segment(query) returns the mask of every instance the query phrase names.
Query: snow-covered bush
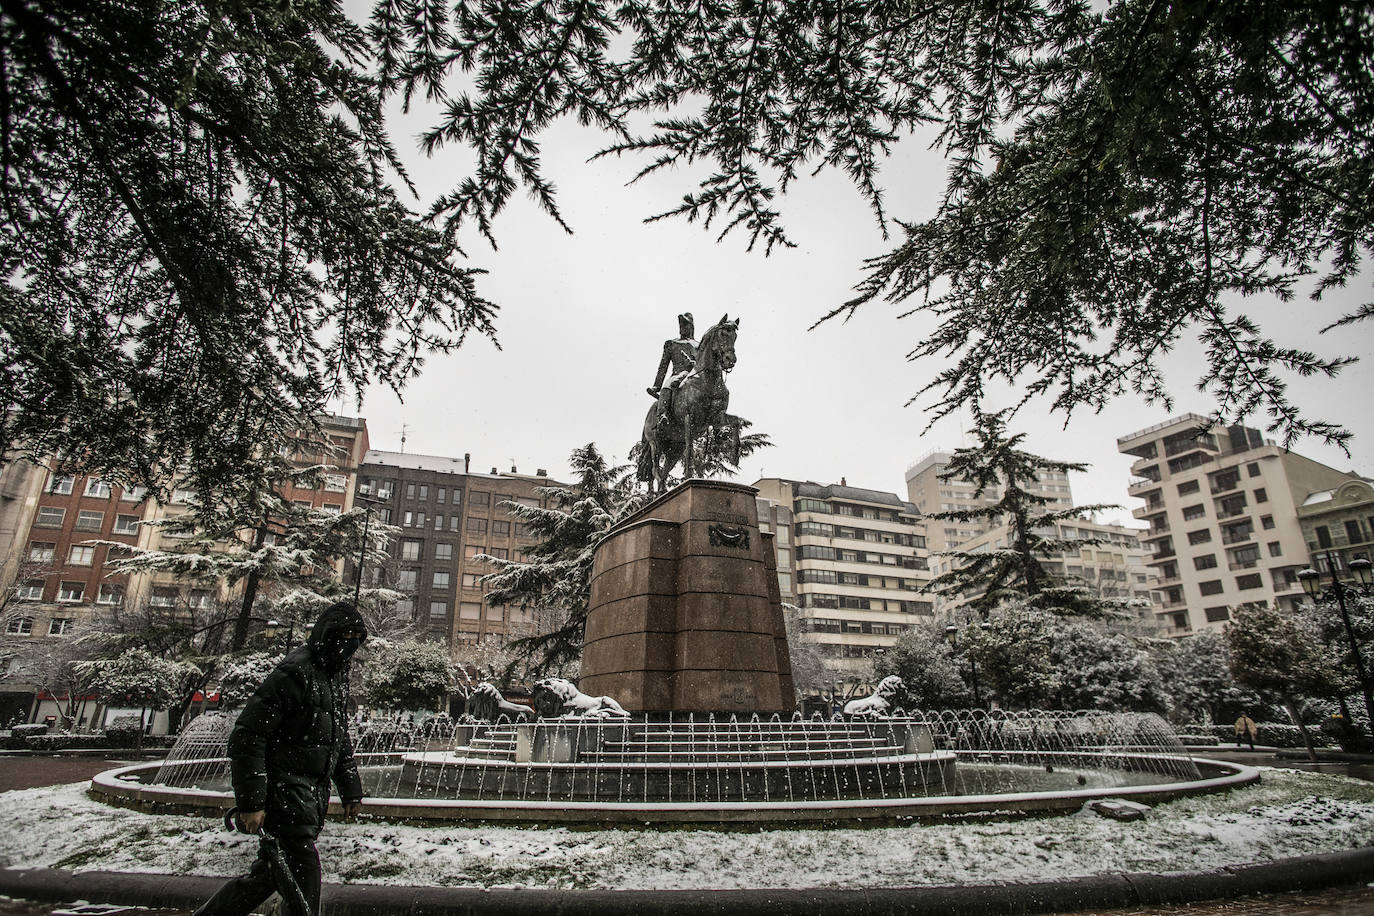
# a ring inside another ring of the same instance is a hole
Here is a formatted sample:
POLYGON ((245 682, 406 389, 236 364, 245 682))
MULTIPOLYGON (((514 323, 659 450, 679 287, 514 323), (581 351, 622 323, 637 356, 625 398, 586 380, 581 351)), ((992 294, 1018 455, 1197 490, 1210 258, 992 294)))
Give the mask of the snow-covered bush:
POLYGON ((281 659, 280 655, 264 652, 254 652, 230 660, 225 664, 220 681, 220 696, 222 706, 226 708, 238 708, 243 706, 281 659))
POLYGON ((374 707, 397 710, 435 710, 446 697, 453 679, 453 665, 443 644, 403 641, 371 648, 362 673, 363 702, 374 707))

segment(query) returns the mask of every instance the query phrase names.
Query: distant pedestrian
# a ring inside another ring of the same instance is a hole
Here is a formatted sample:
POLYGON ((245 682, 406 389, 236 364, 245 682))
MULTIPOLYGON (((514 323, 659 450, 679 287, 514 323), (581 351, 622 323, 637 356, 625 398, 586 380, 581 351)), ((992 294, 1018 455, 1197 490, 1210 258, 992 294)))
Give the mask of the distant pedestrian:
MULTIPOLYGON (((248 701, 227 741, 232 785, 242 829, 251 834, 266 834, 250 873, 227 882, 194 916, 246 916, 282 886, 278 882, 294 883, 311 915, 319 913, 321 874, 315 840, 324 822, 332 782, 343 802, 345 816, 359 812, 363 793, 348 731, 348 677, 351 658, 368 636, 363 620, 351 603, 336 603, 323 612, 312 631, 308 644, 287 654, 248 701), (282 859, 290 876, 282 874, 282 859)), ((287 912, 303 916, 288 899, 287 912)))
POLYGON ((1257 725, 1247 712, 1243 712, 1235 724, 1235 732, 1237 748, 1241 746, 1243 740, 1248 739, 1250 750, 1255 750, 1255 739, 1257 735, 1257 725))

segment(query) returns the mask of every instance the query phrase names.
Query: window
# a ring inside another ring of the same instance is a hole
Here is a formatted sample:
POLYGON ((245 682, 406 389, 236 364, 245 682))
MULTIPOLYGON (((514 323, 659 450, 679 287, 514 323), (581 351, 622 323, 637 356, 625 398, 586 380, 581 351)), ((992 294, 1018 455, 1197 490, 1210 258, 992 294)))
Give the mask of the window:
POLYGON ((16 586, 15 596, 18 600, 29 601, 41 601, 44 588, 44 584, 42 580, 29 580, 16 586))
POLYGON ((487 508, 490 504, 490 493, 485 491, 470 491, 469 496, 470 504, 474 507, 487 508))
POLYGON ((189 592, 188 601, 188 606, 195 609, 208 609, 211 604, 211 592, 206 589, 193 589, 189 592))
POLYGON ((481 616, 481 604, 478 602, 462 602, 459 606, 459 615, 461 619, 479 620, 481 616))
POLYGON ((75 526, 75 530, 86 531, 100 531, 103 526, 104 512, 96 510, 80 510, 78 516, 75 526))
POLYGON ((790 541, 790 526, 782 524, 778 524, 775 536, 775 543, 780 546, 787 546, 790 541))
POLYGON ((47 492, 62 495, 69 495, 73 492, 74 480, 73 476, 51 476, 47 492))
POLYGON ((509 552, 507 548, 493 548, 488 552, 492 557, 498 560, 507 560, 509 557, 509 552))
POLYGON ((68 563, 69 565, 78 566, 91 566, 94 561, 95 547, 91 546, 76 545, 71 548, 68 563))
POLYGON ((1227 620, 1230 616, 1228 607, 1223 606, 1211 607, 1205 609, 1205 614, 1207 622, 1219 622, 1227 620))
POLYGON ((483 545, 471 545, 471 544, 464 547, 464 555, 465 559, 471 559, 479 555, 485 553, 485 549, 483 545))
POLYGON ((1262 516, 1261 519, 1262 528, 1266 530, 1274 529, 1275 525, 1272 516, 1262 516))
POLYGON ((1188 540, 1191 545, 1195 545, 1205 543, 1211 541, 1211 532, 1208 528, 1188 533, 1188 540))
POLYGON ((111 606, 120 606, 123 602, 125 594, 123 586, 103 584, 100 587, 97 598, 97 604, 111 606))
POLYGON ((1246 574, 1248 575, 1238 576, 1236 580, 1238 588, 1242 590, 1248 590, 1262 587, 1262 577, 1258 574, 1246 574))
POLYGON ((1223 586, 1221 580, 1213 580, 1200 583, 1200 591, 1202 595, 1211 595, 1220 594, 1223 590, 1223 586))
POLYGON ((1277 557, 1282 555, 1281 545, 1280 542, 1269 542, 1267 546, 1268 547, 1269 555, 1273 557, 1277 557))
POLYGON ((1177 491, 1180 496, 1198 492, 1200 488, 1200 482, 1196 480, 1183 482, 1178 484, 1177 491))
POLYGON ((497 520, 492 522, 491 532, 493 537, 505 538, 510 536, 510 522, 506 521, 497 520))
POLYGON ((337 474, 326 474, 324 477, 324 489, 328 492, 345 492, 346 486, 346 476, 337 474))
POLYGON ((1361 532, 1360 524, 1358 520, 1345 520, 1344 525, 1348 541, 1351 545, 1359 543, 1363 540, 1361 532))
POLYGON ((453 532, 457 532, 460 530, 461 518, 460 516, 455 514, 449 517, 449 531, 453 532))
POLYGON ((444 527, 445 517, 443 513, 437 513, 434 517, 434 530, 438 531, 442 531, 444 527))
POLYGON ((1248 476, 1253 478, 1260 475, 1260 467, 1258 462, 1252 462, 1246 465, 1248 476))
POLYGON ((1260 557, 1260 550, 1258 545, 1248 545, 1232 552, 1230 560, 1231 568, 1248 568, 1256 565, 1260 557))
POLYGON ((1204 517, 1206 513, 1204 505, 1198 504, 1199 505, 1188 506, 1183 509, 1183 520, 1190 521, 1204 517))
POLYGON ((461 505, 463 493, 463 491, 458 489, 454 489, 451 494, 451 504, 456 507, 461 505))
POLYGON ((60 585, 57 600, 62 603, 76 603, 81 601, 84 595, 85 582, 62 582, 60 585))
POLYGON ((416 498, 417 486, 415 483, 407 483, 405 490, 405 497, 412 500, 416 498))
POLYGON ((439 600, 430 601, 429 610, 429 617, 432 619, 441 619, 448 617, 448 605, 447 601, 439 600))
POLYGON ((32 634, 34 618, 30 617, 11 617, 6 624, 6 630, 7 634, 24 636, 32 634))
POLYGON ((65 509, 58 507, 40 507, 34 522, 34 527, 53 528, 61 528, 65 519, 65 509))
POLYGON ((791 565, 791 551, 784 548, 776 550, 776 562, 779 569, 789 569, 791 565))
POLYGON ((322 511, 331 515, 339 515, 342 511, 342 504, 325 503, 322 507, 322 511))
POLYGON ((1194 558, 1195 569, 1200 570, 1215 568, 1219 565, 1215 555, 1202 555, 1194 558))
POLYGON ((401 560, 416 561, 420 559, 423 542, 419 540, 410 539, 406 539, 401 541, 401 560))
POLYGON ((465 573, 462 577, 462 587, 468 589, 476 589, 480 588, 479 579, 479 574, 465 573))
POLYGON ((1255 503, 1262 503, 1267 501, 1267 493, 1265 488, 1259 488, 1254 491, 1255 503))
MULTIPOLYGON (((174 504, 187 504, 191 502, 193 498, 193 494, 190 489, 178 487, 173 490, 171 501, 174 504)), ((309 501, 302 501, 296 500, 296 504, 309 508, 310 504, 309 501)))
POLYGON ((453 545, 450 543, 440 543, 435 545, 435 559, 442 561, 451 561, 453 556, 453 545))
POLYGON ((403 568, 398 571, 397 578, 397 589, 409 591, 415 589, 418 583, 418 574, 419 570, 414 568, 403 568))
POLYGON ((421 484, 418 488, 418 500, 428 500, 428 485, 421 484))
POLYGON ((780 591, 784 594, 789 594, 791 591, 791 577, 790 573, 778 572, 778 579, 780 591))
POLYGON ((414 601, 410 598, 402 598, 397 601, 396 606, 396 611, 397 615, 404 619, 409 618, 413 619, 414 615, 414 601))
POLYGON ((432 584, 435 589, 446 589, 450 587, 451 579, 450 573, 446 571, 436 571, 433 573, 432 584))
POLYGON ((164 586, 153 587, 149 602, 151 606, 166 608, 175 606, 179 597, 179 591, 176 587, 164 586))
POLYGON ((485 535, 487 532, 487 520, 483 518, 469 517, 466 524, 466 530, 469 534, 478 535, 485 535))
POLYGON ((438 487, 436 490, 436 502, 443 505, 446 501, 446 488, 442 487, 438 487))
POLYGON ((147 487, 143 486, 132 486, 134 487, 125 488, 121 494, 121 500, 135 502, 143 501, 147 497, 148 491, 147 487))
POLYGON ((49 621, 48 636, 61 636, 66 635, 72 632, 74 623, 74 618, 51 618, 49 621))
POLYGON ((115 524, 113 528, 113 533, 118 534, 135 534, 140 522, 139 516, 128 515, 117 515, 115 524))

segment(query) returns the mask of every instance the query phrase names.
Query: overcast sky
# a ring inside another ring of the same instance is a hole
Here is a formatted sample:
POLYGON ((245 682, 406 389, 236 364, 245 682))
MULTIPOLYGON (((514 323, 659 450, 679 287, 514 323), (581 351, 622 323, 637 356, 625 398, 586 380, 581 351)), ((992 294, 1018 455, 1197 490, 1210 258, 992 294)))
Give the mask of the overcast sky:
MULTIPOLYGON (((367 417, 373 448, 397 450, 405 427, 407 452, 471 457, 474 470, 542 469, 566 478, 569 451, 591 441, 618 462, 638 440, 663 340, 676 335, 676 314, 694 312, 698 336, 726 313, 740 320, 737 369, 729 376, 732 409, 776 444, 747 460, 738 480, 777 476, 905 493, 904 470, 926 452, 966 445, 967 416, 946 418, 926 432, 928 401, 904 405, 941 367, 933 362, 909 363, 904 356, 932 326, 925 316, 897 320, 898 309, 885 303, 868 304, 852 321, 807 329, 825 312, 851 297, 865 259, 889 248, 867 205, 843 176, 832 172, 800 183, 779 204, 796 249, 747 252, 745 235, 715 243, 716 233, 678 219, 645 224, 643 218, 671 207, 696 185, 688 172, 666 173, 627 188, 626 182, 642 164, 631 159, 587 162, 602 138, 566 122, 542 137, 544 172, 558 187, 563 215, 575 231, 571 236, 521 196, 495 223, 500 250, 473 236, 464 242, 471 264, 489 270, 479 290, 499 305, 499 351, 486 340, 474 340, 452 355, 433 357, 399 400, 387 389, 370 389, 360 410, 349 401, 338 410, 367 417)), ((1321 336, 1314 330, 1371 297, 1368 269, 1359 285, 1331 295, 1320 305, 1253 300, 1246 309, 1285 343, 1332 355, 1366 356, 1335 381, 1294 380, 1293 395, 1308 413, 1342 423, 1355 433, 1350 455, 1307 439, 1294 450, 1336 467, 1374 476, 1370 399, 1374 392, 1374 323, 1321 336)), ((1069 423, 1036 403, 1024 408, 1012 428, 1028 433, 1026 447, 1042 455, 1088 463, 1092 469, 1071 479, 1075 501, 1123 504, 1125 510, 1107 515, 1131 523, 1126 485, 1130 460, 1116 451, 1116 438, 1185 411, 1209 414, 1212 404, 1194 388, 1203 366, 1196 345, 1184 345, 1167 361, 1176 406, 1171 413, 1127 396, 1100 414, 1076 414, 1069 423)), ((914 138, 900 146, 884 168, 889 214, 908 221, 933 215, 945 174, 942 159, 914 138)), ((394 116, 392 132, 426 204, 465 175, 471 161, 463 150, 442 151, 427 161, 414 140, 433 115, 394 116)))

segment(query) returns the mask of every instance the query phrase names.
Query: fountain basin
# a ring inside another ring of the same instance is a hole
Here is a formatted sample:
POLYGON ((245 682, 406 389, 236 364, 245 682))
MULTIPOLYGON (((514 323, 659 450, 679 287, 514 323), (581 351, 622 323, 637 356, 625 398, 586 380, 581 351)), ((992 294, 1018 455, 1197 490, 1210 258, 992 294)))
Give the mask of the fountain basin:
MULTIPOLYGON (((367 816, 406 821, 601 824, 773 824, 871 822, 955 816, 1072 813, 1091 800, 1121 797, 1150 804, 1185 796, 1224 791, 1259 781, 1259 770, 1245 765, 1183 758, 1180 762, 1195 763, 1202 777, 1186 781, 1088 787, 1049 791, 852 799, 715 802, 572 801, 553 799, 366 798, 362 807, 367 816)), ((156 775, 159 763, 142 763, 103 772, 92 779, 91 793, 104 801, 149 812, 217 817, 234 804, 229 789, 178 787, 142 782, 156 775)), ((331 802, 331 814, 341 814, 337 800, 331 802)))

